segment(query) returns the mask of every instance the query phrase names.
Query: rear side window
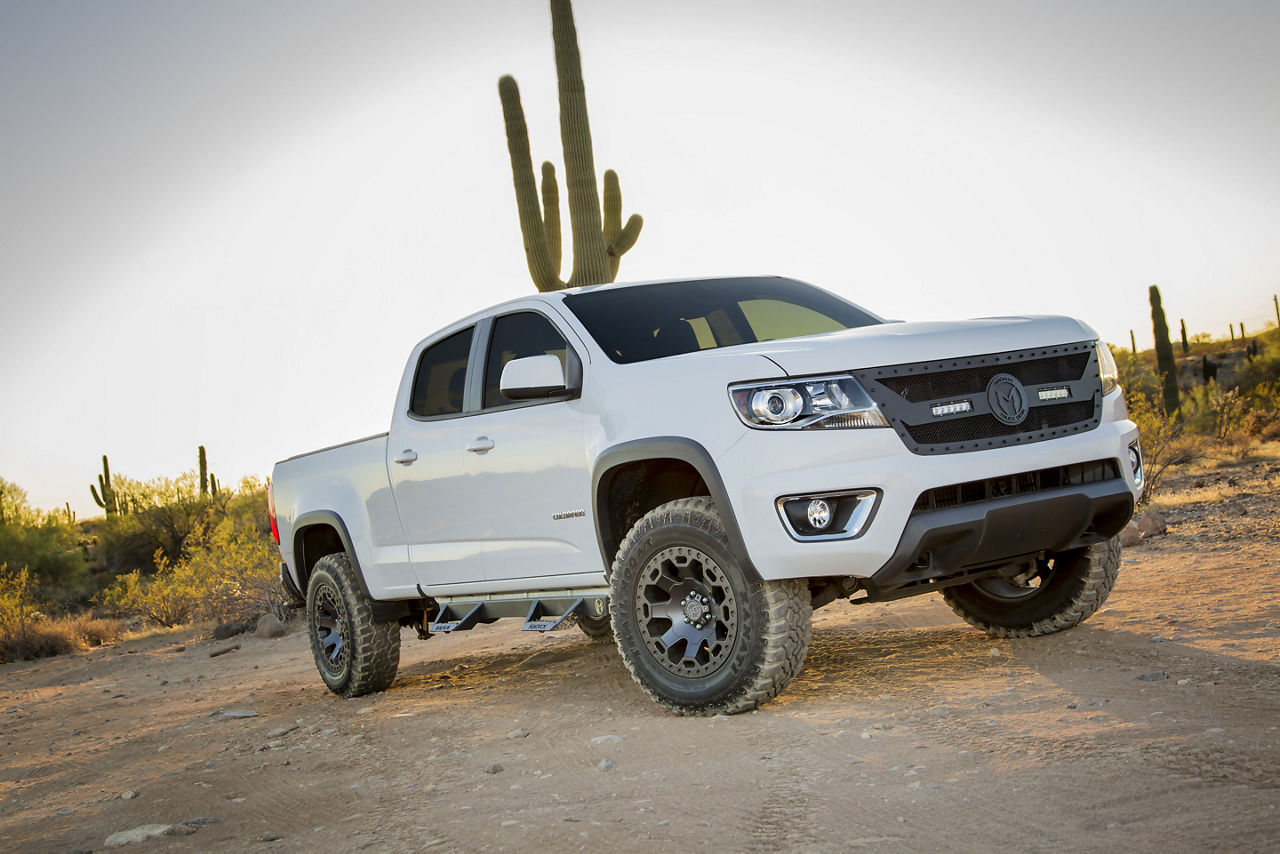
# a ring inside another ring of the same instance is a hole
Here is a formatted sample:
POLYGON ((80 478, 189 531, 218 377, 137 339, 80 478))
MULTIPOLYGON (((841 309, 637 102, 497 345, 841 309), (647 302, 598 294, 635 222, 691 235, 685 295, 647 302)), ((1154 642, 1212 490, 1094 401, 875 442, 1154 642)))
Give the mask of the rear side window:
POLYGON ((413 414, 424 417, 458 414, 463 411, 464 396, 467 367, 473 332, 473 328, 468 328, 449 337, 424 350, 420 357, 414 381, 410 409, 413 414))
POLYGON ((557 329, 543 316, 534 312, 522 312, 499 317, 495 322, 490 340, 485 372, 484 409, 506 405, 512 402, 502 395, 500 388, 501 373, 506 364, 514 359, 537 355, 555 355, 560 360, 562 373, 565 369, 567 343, 557 329))

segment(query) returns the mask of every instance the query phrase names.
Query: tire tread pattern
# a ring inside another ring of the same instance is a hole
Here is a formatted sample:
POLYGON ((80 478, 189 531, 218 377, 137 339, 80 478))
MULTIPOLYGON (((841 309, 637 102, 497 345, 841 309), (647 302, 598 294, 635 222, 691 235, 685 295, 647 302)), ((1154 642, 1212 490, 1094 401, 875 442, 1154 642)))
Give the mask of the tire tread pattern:
POLYGON ((1049 616, 1022 626, 1002 626, 991 623, 972 614, 952 588, 944 589, 941 596, 955 613, 971 625, 993 637, 1006 638, 1021 638, 1042 636, 1070 629, 1082 622, 1098 610, 1107 599, 1118 577, 1121 548, 1118 538, 1114 537, 1089 547, 1077 559, 1086 565, 1078 569, 1083 579, 1075 591, 1057 611, 1049 616))
MULTIPOLYGON (((812 637, 811 598, 806 582, 802 578, 778 581, 757 582, 763 601, 763 652, 751 678, 742 682, 730 695, 706 704, 691 704, 673 700, 657 692, 641 678, 631 657, 619 639, 618 646, 621 656, 633 678, 656 703, 680 715, 709 716, 717 714, 735 714, 751 710, 779 694, 802 670, 812 637)), ((620 579, 623 560, 638 543, 657 528, 672 523, 690 524, 717 538, 728 551, 728 537, 717 508, 710 497, 702 496, 672 501, 655 508, 638 520, 623 539, 611 568, 610 579, 620 579)), ((615 589, 610 600, 610 610, 620 607, 626 599, 615 589)))
MULTIPOLYGON (((398 621, 374 621, 372 603, 363 592, 347 554, 337 553, 320 558, 313 571, 309 587, 317 582, 321 573, 327 574, 339 592, 347 612, 350 635, 347 676, 338 687, 330 685, 330 690, 342 697, 351 698, 384 691, 392 684, 398 669, 400 653, 400 627, 398 621)), ((312 648, 318 668, 324 671, 319 658, 323 653, 313 637, 312 648)))

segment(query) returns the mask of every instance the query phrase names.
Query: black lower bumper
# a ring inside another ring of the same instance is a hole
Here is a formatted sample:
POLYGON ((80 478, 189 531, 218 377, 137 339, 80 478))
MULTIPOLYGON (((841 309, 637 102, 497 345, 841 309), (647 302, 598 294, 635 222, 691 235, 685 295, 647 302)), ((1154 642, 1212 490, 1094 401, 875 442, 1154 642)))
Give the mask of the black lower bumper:
POLYGON ((892 558, 862 585, 870 602, 896 599, 967 582, 1024 558, 1044 552, 1060 552, 1100 542, 1118 533, 1133 515, 1134 499, 1125 481, 1120 478, 947 508, 913 512, 892 558))

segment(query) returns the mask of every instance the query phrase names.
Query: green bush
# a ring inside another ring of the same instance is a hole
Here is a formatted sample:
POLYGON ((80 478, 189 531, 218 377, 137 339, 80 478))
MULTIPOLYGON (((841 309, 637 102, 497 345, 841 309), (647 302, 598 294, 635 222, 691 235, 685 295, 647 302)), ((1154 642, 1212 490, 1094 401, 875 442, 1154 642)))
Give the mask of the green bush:
POLYGON ((152 576, 144 576, 137 569, 120 577, 98 597, 103 607, 116 614, 141 616, 153 624, 171 626, 202 620, 234 620, 251 621, 265 613, 274 613, 283 620, 290 615, 278 579, 278 555, 272 542, 254 531, 236 530, 234 525, 223 525, 210 535, 199 529, 188 538, 182 558, 173 563, 160 553, 156 555, 157 570, 152 576))

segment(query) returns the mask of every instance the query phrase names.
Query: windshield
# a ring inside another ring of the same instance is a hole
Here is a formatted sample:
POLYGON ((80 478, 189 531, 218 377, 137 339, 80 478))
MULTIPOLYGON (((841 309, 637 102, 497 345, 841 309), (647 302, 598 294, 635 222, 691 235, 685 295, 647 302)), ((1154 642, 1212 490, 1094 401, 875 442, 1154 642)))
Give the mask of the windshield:
POLYGON ((692 352, 751 343, 805 336, 880 323, 875 318, 850 303, 804 283, 789 279, 773 278, 741 278, 662 283, 614 289, 589 290, 564 297, 564 304, 575 314, 607 355, 616 363, 631 363, 692 352))

